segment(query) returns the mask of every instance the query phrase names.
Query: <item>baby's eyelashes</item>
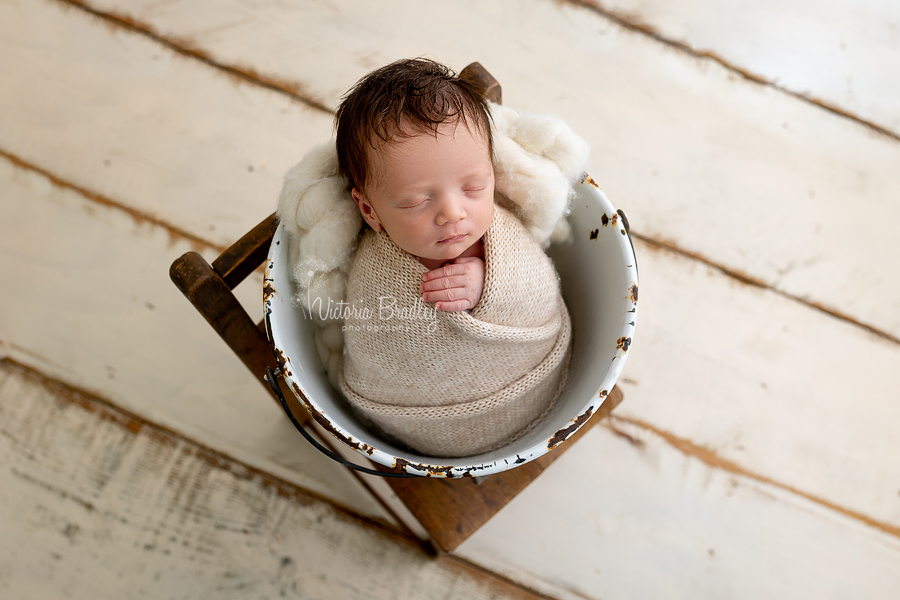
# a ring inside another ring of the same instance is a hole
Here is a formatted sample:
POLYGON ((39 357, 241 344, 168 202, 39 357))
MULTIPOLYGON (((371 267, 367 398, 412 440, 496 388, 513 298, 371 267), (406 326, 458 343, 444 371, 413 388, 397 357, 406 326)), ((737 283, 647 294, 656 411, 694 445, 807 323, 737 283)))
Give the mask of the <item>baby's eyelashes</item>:
POLYGON ((423 199, 422 200, 410 201, 406 201, 399 204, 399 208, 404 209, 410 208, 414 208, 423 204, 427 200, 423 199))

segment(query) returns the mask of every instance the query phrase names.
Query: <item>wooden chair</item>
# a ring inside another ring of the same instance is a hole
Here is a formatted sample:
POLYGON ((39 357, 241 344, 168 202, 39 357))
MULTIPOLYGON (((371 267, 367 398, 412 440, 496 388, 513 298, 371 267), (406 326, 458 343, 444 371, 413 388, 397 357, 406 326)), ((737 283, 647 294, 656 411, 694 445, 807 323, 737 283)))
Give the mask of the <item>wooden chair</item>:
MULTIPOLYGON (((440 550, 451 551, 470 536, 520 492, 594 424, 602 420, 622 399, 622 393, 616 387, 586 425, 557 448, 540 458, 513 469, 484 478, 447 479, 435 478, 388 479, 384 481, 421 527, 409 523, 366 475, 349 470, 397 520, 412 533, 421 538, 423 529, 440 550)), ((267 339, 263 322, 255 323, 239 303, 232 290, 265 261, 277 224, 274 213, 240 239, 210 264, 197 252, 188 252, 175 261, 170 268, 171 279, 260 382, 268 389, 264 376, 268 367, 276 368, 273 351, 267 339)), ((478 85, 486 98, 498 104, 501 100, 501 85, 478 63, 472 63, 461 72, 460 76, 478 85)), ((292 412, 310 428, 309 414, 292 393, 283 388, 292 412)), ((325 435, 323 441, 334 450, 337 441, 328 442, 325 435)))

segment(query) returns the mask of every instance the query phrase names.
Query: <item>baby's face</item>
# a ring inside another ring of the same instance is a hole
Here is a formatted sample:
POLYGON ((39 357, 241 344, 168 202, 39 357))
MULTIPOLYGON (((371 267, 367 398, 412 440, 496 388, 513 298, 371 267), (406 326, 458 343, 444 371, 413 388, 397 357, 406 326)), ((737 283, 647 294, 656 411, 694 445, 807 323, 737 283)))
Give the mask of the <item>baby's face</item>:
POLYGON ((384 230, 399 247, 421 259, 445 262, 460 256, 481 238, 490 226, 493 217, 494 175, 487 139, 461 124, 441 124, 437 136, 425 133, 408 138, 396 138, 370 153, 370 170, 372 174, 364 192, 354 188, 352 194, 365 220, 377 231, 384 230))

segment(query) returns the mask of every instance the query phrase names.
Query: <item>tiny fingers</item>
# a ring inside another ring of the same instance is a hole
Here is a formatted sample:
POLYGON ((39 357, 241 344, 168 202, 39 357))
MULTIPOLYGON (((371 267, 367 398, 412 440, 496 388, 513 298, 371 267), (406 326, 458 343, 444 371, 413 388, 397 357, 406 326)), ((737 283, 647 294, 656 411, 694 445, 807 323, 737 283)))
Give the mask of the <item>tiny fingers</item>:
POLYGON ((470 279, 465 275, 455 275, 451 276, 438 278, 423 282, 420 286, 420 291, 422 292, 435 291, 444 289, 461 288, 467 287, 470 279))
POLYGON ((472 291, 462 287, 438 290, 436 291, 424 292, 422 297, 424 302, 429 303, 434 302, 437 309, 450 312, 470 309, 474 304, 472 297, 473 295, 472 291))
POLYGON ((423 301, 427 303, 435 302, 435 309, 451 312, 466 310, 473 308, 480 298, 484 283, 483 262, 480 258, 467 257, 448 264, 423 274, 420 289, 423 301))
POLYGON ((437 302, 434 307, 438 310, 449 312, 455 312, 465 310, 471 308, 471 301, 465 298, 463 299, 446 302, 437 302))
POLYGON ((436 269, 426 272, 422 277, 423 281, 429 281, 444 277, 448 277, 465 273, 465 267, 459 264, 448 263, 436 269))
POLYGON ((433 291, 423 291, 423 301, 428 302, 455 301, 463 298, 466 296, 466 292, 465 288, 458 287, 456 288, 444 288, 433 291))

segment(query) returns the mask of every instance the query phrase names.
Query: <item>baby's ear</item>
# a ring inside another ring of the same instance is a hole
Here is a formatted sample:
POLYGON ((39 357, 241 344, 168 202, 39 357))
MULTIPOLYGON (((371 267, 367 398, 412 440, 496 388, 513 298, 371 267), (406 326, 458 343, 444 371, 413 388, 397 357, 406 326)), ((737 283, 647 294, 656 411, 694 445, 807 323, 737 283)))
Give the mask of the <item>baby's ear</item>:
POLYGON ((351 191, 351 196, 356 203, 364 220, 376 231, 380 232, 382 228, 378 217, 373 208, 364 195, 364 194, 354 187, 351 191))

